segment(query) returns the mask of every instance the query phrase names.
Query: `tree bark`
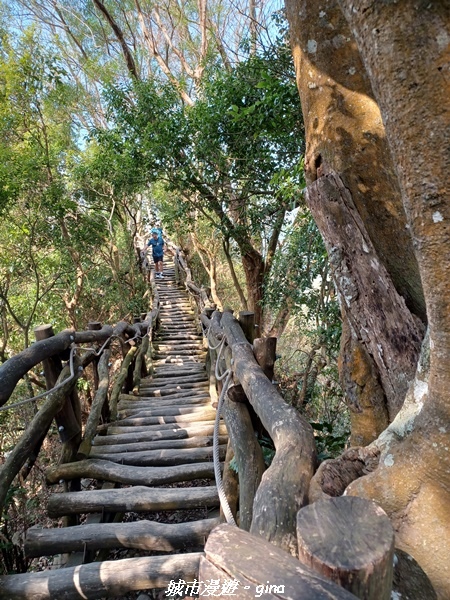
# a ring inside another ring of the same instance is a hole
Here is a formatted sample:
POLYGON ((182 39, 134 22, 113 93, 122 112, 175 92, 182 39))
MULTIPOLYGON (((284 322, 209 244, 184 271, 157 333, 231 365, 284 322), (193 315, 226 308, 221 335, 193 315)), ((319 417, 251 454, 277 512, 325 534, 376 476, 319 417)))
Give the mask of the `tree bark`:
MULTIPOLYGON (((354 373, 348 371, 349 363, 344 355, 341 360, 341 377, 346 386, 344 390, 352 410, 358 404, 358 411, 353 411, 352 420, 356 425, 359 418, 364 422, 357 428, 364 429, 374 414, 388 413, 391 420, 401 405, 409 382, 412 378, 420 340, 394 335, 396 330, 391 330, 391 346, 413 343, 409 350, 409 366, 403 377, 400 366, 392 386, 392 375, 378 348, 378 333, 366 325, 366 316, 380 301, 379 289, 361 278, 361 268, 368 274, 381 264, 386 271, 384 284, 404 299, 406 306, 398 302, 391 312, 391 323, 411 321, 410 311, 424 321, 426 314, 418 267, 402 203, 400 190, 380 114, 374 98, 370 80, 365 70, 355 42, 337 0, 327 0, 319 5, 309 0, 287 0, 286 4, 291 34, 291 40, 305 124, 307 146, 305 172, 308 185, 307 199, 325 242, 335 269, 340 279, 341 302, 345 313, 344 320, 350 319, 354 347, 360 346, 372 364, 370 386, 376 388, 380 383, 387 401, 378 392, 369 406, 364 396, 364 390, 353 384, 354 373), (340 181, 339 185, 354 207, 348 218, 339 210, 335 192, 326 185, 325 175, 333 173, 340 181), (354 249, 350 236, 343 249, 340 238, 348 225, 356 225, 365 243, 354 249), (363 307, 363 312, 353 313, 353 306, 347 306, 346 299, 363 307), (370 255, 363 250, 369 240, 371 248, 370 255)), ((375 423, 373 428, 379 433, 379 424, 375 423)), ((372 280, 378 284, 378 272, 372 280)), ((393 354, 397 355, 402 352, 399 347, 393 354)))
POLYGON ((398 529, 398 544, 414 556, 429 576, 440 598, 448 598, 450 594, 448 567, 450 559, 450 447, 448 391, 450 387, 450 291, 449 260, 450 236, 448 226, 450 218, 450 154, 448 150, 448 133, 450 125, 450 101, 448 93, 450 3, 435 0, 427 3, 402 0, 394 4, 359 1, 352 3, 342 0, 341 5, 357 42, 385 123, 387 137, 397 173, 409 227, 413 236, 426 302, 430 334, 430 361, 428 382, 423 381, 423 373, 418 372, 416 383, 422 382, 422 392, 415 386, 416 414, 397 445, 392 437, 384 447, 379 470, 351 486, 352 492, 375 497, 394 519, 398 529))

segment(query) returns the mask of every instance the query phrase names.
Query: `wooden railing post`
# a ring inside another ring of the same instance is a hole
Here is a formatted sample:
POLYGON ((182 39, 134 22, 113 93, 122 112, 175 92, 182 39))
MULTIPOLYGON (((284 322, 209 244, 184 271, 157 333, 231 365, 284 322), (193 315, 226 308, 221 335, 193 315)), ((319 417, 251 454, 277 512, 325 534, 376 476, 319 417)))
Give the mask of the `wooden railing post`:
POLYGON ((238 320, 248 342, 252 345, 255 338, 255 313, 250 311, 240 311, 238 320))
MULTIPOLYGON (((63 407, 54 418, 56 422, 61 441, 65 443, 81 433, 81 425, 75 413, 73 403, 69 397, 63 407)), ((47 359, 43 361, 44 372, 47 390, 51 389, 55 386, 57 378, 61 372, 62 368, 61 360, 56 356, 47 359)), ((34 328, 35 336, 37 341, 49 338, 54 336, 53 328, 48 323, 34 328)))
POLYGON ((253 343, 253 348, 255 357, 258 363, 269 380, 272 381, 274 376, 274 368, 276 356, 277 337, 270 337, 268 338, 256 338, 253 343))
MULTIPOLYGON (((98 390, 100 377, 99 379, 98 367, 99 361, 101 357, 97 357, 92 363, 93 371, 93 375, 95 395, 98 390)), ((102 422, 108 422, 110 417, 110 413, 109 406, 108 402, 103 402, 101 410, 101 418, 102 422)), ((101 330, 102 326, 101 322, 95 321, 97 322, 88 322, 88 330, 101 330)))
MULTIPOLYGON (((97 369, 99 359, 98 358, 92 362, 93 377, 94 385, 94 395, 98 388, 99 382, 98 367, 97 369)), ((89 322, 87 328, 88 326, 88 330, 101 330, 102 326, 101 322, 95 321, 97 322, 89 322)))
POLYGON ((106 400, 108 391, 109 381, 109 368, 110 350, 105 348, 99 361, 99 371, 101 376, 100 383, 96 392, 86 424, 82 443, 81 443, 77 453, 77 460, 88 458, 92 445, 92 441, 96 434, 97 426, 100 419, 104 411, 103 410, 104 405, 107 404, 106 400))
POLYGON ((348 590, 358 598, 365 600, 389 600, 391 596, 393 574, 394 532, 389 519, 383 510, 373 502, 349 495, 318 501, 301 509, 297 515, 297 533, 299 560, 319 573, 348 590))
POLYGON ((180 285, 180 275, 179 271, 178 258, 177 253, 175 253, 174 258, 174 270, 176 285, 180 285))

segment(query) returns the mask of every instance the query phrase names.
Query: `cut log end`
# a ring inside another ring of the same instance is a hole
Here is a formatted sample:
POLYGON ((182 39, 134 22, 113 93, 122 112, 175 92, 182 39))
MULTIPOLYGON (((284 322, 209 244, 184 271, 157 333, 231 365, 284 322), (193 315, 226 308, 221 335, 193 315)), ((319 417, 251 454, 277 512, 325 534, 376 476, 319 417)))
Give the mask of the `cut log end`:
POLYGON ((347 496, 322 500, 301 509, 297 516, 297 532, 299 559, 319 573, 329 578, 351 592, 356 596, 368 600, 389 600, 391 596, 393 570, 394 532, 388 517, 380 507, 373 502, 360 498, 347 496))

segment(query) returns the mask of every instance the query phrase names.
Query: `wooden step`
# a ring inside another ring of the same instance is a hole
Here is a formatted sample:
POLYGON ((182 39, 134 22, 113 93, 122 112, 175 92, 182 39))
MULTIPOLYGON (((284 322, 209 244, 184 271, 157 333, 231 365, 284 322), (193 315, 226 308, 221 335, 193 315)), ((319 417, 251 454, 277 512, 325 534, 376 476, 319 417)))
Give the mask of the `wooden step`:
POLYGON ((202 399, 209 398, 209 391, 200 388, 181 390, 174 393, 168 393, 158 394, 158 393, 151 395, 128 396, 122 399, 123 403, 130 402, 144 402, 155 403, 155 405, 163 405, 170 400, 177 400, 181 401, 193 399, 202 399))
POLYGON ((49 497, 47 508, 48 514, 51 518, 55 518, 66 515, 95 513, 100 512, 148 512, 220 506, 217 488, 213 486, 182 488, 151 488, 144 486, 134 486, 129 488, 110 490, 94 490, 54 494, 49 497))
MULTIPOLYGON (((213 447, 202 447, 204 448, 172 449, 155 450, 139 452, 131 452, 120 454, 96 454, 96 458, 110 461, 125 465, 144 466, 169 466, 199 462, 204 462, 209 460, 213 460, 213 447)), ((220 461, 225 459, 226 445, 219 445, 219 451, 220 461)))
POLYGON ((119 419, 126 419, 130 417, 134 418, 139 417, 148 417, 161 416, 161 411, 176 411, 182 409, 180 412, 167 413, 170 414, 175 414, 179 415, 190 412, 197 412, 201 409, 212 408, 212 405, 208 397, 199 402, 194 403, 192 402, 172 404, 160 406, 157 404, 143 404, 139 406, 134 405, 130 406, 119 406, 119 419))
POLYGON ((173 385, 178 383, 201 382, 209 379, 207 376, 206 371, 200 371, 199 373, 195 373, 188 375, 177 375, 175 374, 171 377, 159 377, 151 381, 141 381, 140 389, 150 389, 169 385, 173 385))
MULTIPOLYGON (((213 445, 213 435, 209 436, 194 436, 182 439, 177 439, 161 440, 113 444, 105 444, 92 447, 89 459, 95 459, 100 456, 103 461, 107 454, 109 460, 111 454, 118 454, 134 452, 145 452, 154 450, 198 448, 209 447, 213 445)), ((226 444, 228 440, 228 435, 219 435, 218 440, 219 444, 226 444)))
POLYGON ((134 401, 128 400, 121 400, 118 406, 119 410, 149 408, 179 406, 183 406, 185 407, 191 405, 195 406, 202 405, 207 405, 211 403, 209 395, 205 394, 199 394, 201 395, 189 397, 169 398, 164 396, 151 399, 138 399, 134 401))
MULTIPOLYGON (((213 436, 196 436, 177 440, 159 440, 144 442, 136 442, 125 444, 116 444, 93 446, 88 458, 95 458, 100 455, 104 460, 105 454, 116 454, 126 452, 142 452, 161 449, 175 449, 196 448, 212 446, 213 442, 213 436)), ((228 439, 227 436, 218 436, 219 444, 226 444, 228 439)))
POLYGON ((170 395, 170 393, 179 393, 185 390, 194 390, 209 389, 209 381, 203 376, 201 376, 200 380, 182 383, 182 380, 173 380, 163 385, 158 384, 146 386, 141 386, 139 392, 139 397, 150 397, 156 395, 158 396, 163 395, 170 395))
POLYGON ((163 424, 182 423, 211 420, 215 417, 215 409, 205 410, 201 412, 172 415, 166 415, 143 417, 128 417, 124 419, 121 419, 116 422, 118 426, 141 426, 163 424))
POLYGON ((141 380, 141 385, 151 384, 157 382, 161 379, 177 378, 184 375, 188 377, 201 374, 206 374, 206 370, 204 365, 193 365, 192 367, 180 368, 159 369, 154 373, 153 377, 148 377, 141 380))
POLYGON ((211 420, 207 421, 202 421, 198 423, 194 422, 161 423, 150 425, 141 425, 132 427, 128 424, 124 426, 114 425, 107 425, 107 435, 113 435, 133 432, 140 433, 138 432, 175 431, 182 429, 186 430, 201 425, 214 425, 215 420, 211 420))
POLYGON ((67 481, 78 478, 87 478, 98 479, 126 485, 145 485, 152 486, 163 485, 198 479, 214 479, 213 462, 204 462, 158 467, 142 467, 119 464, 108 460, 94 459, 87 459, 73 463, 67 463, 47 469, 46 476, 48 484, 56 484, 63 480, 67 481))
POLYGON ((178 398, 209 395, 209 387, 202 385, 203 386, 189 387, 185 388, 179 387, 173 389, 167 388, 158 389, 144 393, 138 395, 140 396, 133 396, 135 399, 150 400, 161 398, 169 399, 178 398))
POLYGON ((25 552, 27 557, 47 556, 63 553, 93 551, 104 549, 127 548, 144 550, 169 552, 189 546, 203 546, 209 533, 221 520, 216 518, 177 524, 167 524, 147 520, 125 523, 104 523, 96 525, 84 525, 64 528, 63 536, 61 529, 56 528, 50 529, 32 528, 27 531, 25 542, 25 552))
POLYGON ((153 377, 142 378, 142 382, 148 381, 150 382, 161 377, 166 377, 177 376, 184 373, 188 375, 197 373, 206 372, 206 367, 204 363, 190 363, 183 365, 170 365, 170 364, 166 366, 162 365, 156 368, 153 377))
POLYGON ((191 581, 198 577, 199 564, 201 553, 167 555, 139 558, 133 558, 82 565, 75 567, 14 575, 0 576, 1 599, 8 600, 63 600, 98 599, 108 597, 119 597, 132 591, 167 587, 172 580, 177 581, 181 579, 191 581))
POLYGON ((211 406, 190 406, 186 407, 157 407, 149 409, 143 408, 137 411, 135 410, 130 411, 126 409, 119 414, 119 421, 122 422, 130 418, 135 419, 139 417, 145 418, 152 417, 161 417, 183 415, 190 415, 194 417, 197 415, 202 416, 206 414, 210 417, 216 412, 211 406))
POLYGON ((190 365, 204 364, 204 357, 192 357, 187 356, 183 357, 176 357, 172 356, 170 357, 165 357, 161 359, 155 360, 153 361, 153 365, 156 369, 160 366, 173 365, 183 366, 190 365))
MULTIPOLYGON (((184 439, 201 435, 213 435, 214 423, 209 424, 205 422, 201 422, 197 424, 193 423, 191 427, 187 427, 178 429, 163 429, 154 431, 150 431, 146 428, 141 431, 132 430, 128 433, 124 433, 112 435, 100 436, 95 437, 93 443, 94 447, 112 444, 117 444, 144 441, 152 441, 170 439, 184 439)), ((227 433, 226 426, 223 422, 219 424, 219 434, 224 435, 227 433)))

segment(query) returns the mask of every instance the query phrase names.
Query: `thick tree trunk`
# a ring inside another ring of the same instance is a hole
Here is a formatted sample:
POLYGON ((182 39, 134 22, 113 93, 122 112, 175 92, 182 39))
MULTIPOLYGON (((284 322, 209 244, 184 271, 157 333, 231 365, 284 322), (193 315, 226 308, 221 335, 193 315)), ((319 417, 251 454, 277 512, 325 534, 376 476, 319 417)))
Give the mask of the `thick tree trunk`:
POLYGON ((242 262, 246 280, 248 304, 248 310, 255 313, 255 324, 261 328, 263 324, 262 321, 262 308, 263 286, 264 273, 265 267, 263 257, 254 249, 242 254, 242 262))
MULTIPOLYGON (((380 2, 368 0, 344 0, 315 3, 309 0, 287 0, 300 90, 307 125, 309 182, 333 170, 339 175, 349 191, 377 254, 377 260, 385 266, 397 290, 405 299, 409 309, 424 320, 420 281, 423 286, 430 332, 430 345, 424 344, 421 362, 402 408, 387 430, 381 434, 373 446, 381 451, 379 468, 351 484, 346 493, 366 496, 379 502, 393 520, 398 545, 412 554, 429 576, 441 599, 450 597, 450 447, 448 391, 450 387, 450 236, 449 232, 450 204, 448 200, 450 161, 448 149, 450 114, 448 89, 450 4, 448 0, 380 2), (411 238, 417 261, 413 258, 411 238)), ((375 363, 376 359, 361 332, 373 337, 373 331, 355 330, 352 320, 354 313, 350 306, 349 321, 355 334, 375 363)), ((371 290, 366 288, 353 291, 370 294, 371 290)))
POLYGON ((432 0, 428 2, 401 0, 395 3, 339 0, 354 34, 383 116, 387 137, 396 168, 410 230, 413 236, 426 302, 430 333, 430 360, 428 384, 424 379, 424 372, 418 372, 414 391, 416 416, 409 421, 401 442, 397 444, 398 436, 392 436, 384 446, 379 470, 352 486, 352 493, 369 495, 379 501, 393 517, 398 530, 398 543, 415 557, 430 577, 440 598, 448 598, 450 594, 450 435, 449 431, 450 405, 448 400, 450 387, 450 220, 450 155, 449 151, 450 105, 448 90, 450 24, 450 3, 446 0, 432 0))
POLYGON ((414 377, 424 331, 422 323, 409 312, 403 299, 397 292, 384 266, 380 261, 362 220, 353 203, 351 194, 338 175, 332 172, 321 177, 308 187, 306 197, 316 222, 323 235, 332 267, 333 279, 340 298, 342 309, 352 329, 358 335, 377 368, 386 398, 389 419, 391 422, 402 406, 409 383, 414 377))
POLYGON ((406 306, 399 300, 390 312, 389 323, 413 322, 409 309, 424 321, 425 311, 419 273, 403 208, 398 184, 377 105, 357 48, 345 19, 336 0, 329 0, 318 4, 309 0, 287 0, 286 4, 291 28, 291 39, 306 129, 307 152, 306 156, 307 198, 328 248, 336 274, 341 284, 338 288, 346 322, 348 318, 352 336, 351 347, 358 348, 370 367, 364 386, 354 385, 356 363, 348 360, 349 344, 342 348, 341 375, 352 414, 352 421, 365 442, 373 441, 384 423, 380 416, 387 414, 392 420, 401 405, 409 381, 413 378, 415 357, 420 342, 414 333, 404 339, 396 334, 396 330, 386 331, 384 337, 390 338, 388 354, 401 355, 400 346, 406 347, 412 339, 407 369, 403 375, 400 365, 393 381, 388 356, 381 356, 379 334, 367 325, 366 318, 373 306, 380 306, 380 285, 405 298, 406 306), (349 215, 331 187, 324 188, 325 175, 332 173, 340 179, 336 186, 346 191, 353 213, 349 215), (344 246, 335 243, 348 225, 360 230, 360 247, 352 248, 351 232, 344 246), (381 265, 386 269, 383 285, 379 280, 375 265, 381 265), (363 272, 374 275, 375 287, 361 276, 363 272), (368 387, 378 390, 369 403, 366 398, 368 387), (368 239, 372 248, 369 254, 364 251, 368 239), (356 303, 361 310, 353 312, 356 303), (352 223, 356 215, 358 222, 352 223))

